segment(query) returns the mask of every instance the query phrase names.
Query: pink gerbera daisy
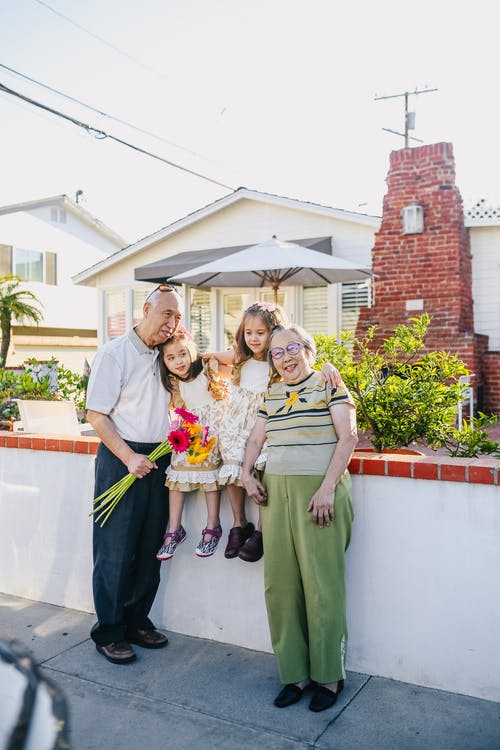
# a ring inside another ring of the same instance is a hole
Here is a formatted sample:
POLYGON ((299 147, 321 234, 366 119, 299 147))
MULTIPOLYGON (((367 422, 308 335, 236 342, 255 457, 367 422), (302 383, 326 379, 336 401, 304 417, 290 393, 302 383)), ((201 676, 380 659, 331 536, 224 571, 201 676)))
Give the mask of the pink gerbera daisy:
POLYGON ((191 423, 196 423, 198 420, 198 416, 182 408, 176 408, 174 411, 180 418, 186 422, 191 423))
POLYGON ((181 427, 180 429, 172 430, 168 436, 168 440, 174 452, 179 453, 185 452, 188 448, 190 443, 190 434, 185 428, 181 427))

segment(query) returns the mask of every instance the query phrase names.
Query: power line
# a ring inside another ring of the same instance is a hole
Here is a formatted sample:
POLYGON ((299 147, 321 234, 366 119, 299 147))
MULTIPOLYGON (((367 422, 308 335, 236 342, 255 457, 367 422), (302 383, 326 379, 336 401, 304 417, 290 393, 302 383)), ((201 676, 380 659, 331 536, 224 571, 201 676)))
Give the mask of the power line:
POLYGON ((141 67, 158 76, 164 80, 169 81, 168 77, 164 76, 161 72, 143 62, 129 53, 113 44, 72 19, 61 12, 54 8, 48 3, 43 0, 33 0, 50 11, 72 25, 105 45, 116 52, 132 61, 141 67))
POLYGON ((114 141, 145 155, 149 156, 170 166, 224 188, 234 190, 233 187, 164 158, 111 134, 105 132, 62 112, 26 96, 0 83, 0 91, 15 97, 45 111, 68 121, 84 130, 98 139, 104 139, 108 138, 114 141))
POLYGON ((84 102, 49 85, 39 81, 4 64, 0 63, 0 67, 26 80, 54 93, 95 113, 108 119, 116 122, 140 133, 156 139, 162 142, 180 149, 194 156, 214 162, 201 154, 152 132, 139 127, 115 116, 109 114, 98 108, 84 102))

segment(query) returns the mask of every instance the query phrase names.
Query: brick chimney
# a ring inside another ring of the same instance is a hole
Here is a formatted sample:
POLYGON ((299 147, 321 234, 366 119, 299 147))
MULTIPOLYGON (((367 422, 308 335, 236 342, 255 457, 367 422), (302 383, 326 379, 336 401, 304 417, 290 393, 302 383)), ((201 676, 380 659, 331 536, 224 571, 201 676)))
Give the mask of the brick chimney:
POLYGON ((406 148, 392 152, 387 180, 388 191, 384 199, 382 220, 372 253, 372 266, 374 274, 374 306, 361 311, 356 333, 359 337, 369 324, 379 324, 376 345, 392 334, 396 326, 426 312, 432 317, 426 341, 428 350, 447 350, 460 357, 471 372, 475 373, 474 382, 476 389, 482 385, 483 376, 482 361, 488 342, 487 337, 474 333, 472 286, 472 270, 469 235, 464 223, 462 199, 455 182, 455 169, 452 145, 446 142, 412 148, 406 148), (416 203, 423 208, 424 227, 421 233, 403 234, 402 209, 416 203))

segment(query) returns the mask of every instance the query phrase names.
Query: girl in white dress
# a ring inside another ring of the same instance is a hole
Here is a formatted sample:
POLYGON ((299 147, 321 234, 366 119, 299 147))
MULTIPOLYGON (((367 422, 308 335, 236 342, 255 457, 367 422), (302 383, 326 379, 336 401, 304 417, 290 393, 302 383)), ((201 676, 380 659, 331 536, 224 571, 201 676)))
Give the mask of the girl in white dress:
POLYGON ((186 532, 181 522, 186 492, 200 489, 204 490, 207 507, 207 522, 195 551, 198 557, 210 557, 215 551, 222 533, 220 522, 220 492, 217 481, 220 458, 218 436, 228 392, 223 380, 211 368, 209 358, 201 357, 188 331, 179 331, 160 346, 160 375, 164 386, 171 394, 171 408, 183 408, 195 414, 200 425, 209 426, 213 444, 207 458, 200 463, 189 464, 185 453, 172 453, 171 465, 167 468, 165 485, 169 488, 169 524, 162 546, 156 555, 159 560, 168 560, 173 556, 178 545, 186 539, 186 532))
MULTIPOLYGON (((241 471, 246 441, 254 425, 264 393, 274 376, 267 360, 269 336, 274 327, 287 321, 286 312, 277 305, 265 302, 254 302, 245 311, 235 336, 233 352, 222 352, 214 355, 222 365, 233 365, 230 400, 219 433, 219 440, 222 462, 218 476, 219 486, 226 486, 233 517, 233 526, 229 533, 225 554, 226 559, 238 557, 248 562, 254 562, 262 557, 263 552, 260 514, 257 529, 245 517, 245 492, 241 480, 241 471)), ((263 469, 265 464, 265 446, 257 464, 257 469, 263 469)))
MULTIPOLYGON (((260 513, 257 528, 245 518, 245 491, 241 481, 242 464, 247 439, 254 425, 266 390, 278 377, 273 371, 268 361, 268 346, 270 335, 275 326, 287 324, 287 315, 279 305, 267 302, 254 302, 245 311, 236 333, 232 351, 211 354, 224 366, 233 365, 231 394, 218 435, 222 462, 218 475, 219 486, 226 486, 233 517, 233 526, 230 531, 225 551, 225 558, 239 558, 247 562, 257 562, 263 555, 263 548, 260 513)), ((342 383, 340 374, 329 362, 322 367, 323 378, 331 385, 342 383)), ((256 470, 263 471, 266 459, 266 444, 255 465, 256 470)))

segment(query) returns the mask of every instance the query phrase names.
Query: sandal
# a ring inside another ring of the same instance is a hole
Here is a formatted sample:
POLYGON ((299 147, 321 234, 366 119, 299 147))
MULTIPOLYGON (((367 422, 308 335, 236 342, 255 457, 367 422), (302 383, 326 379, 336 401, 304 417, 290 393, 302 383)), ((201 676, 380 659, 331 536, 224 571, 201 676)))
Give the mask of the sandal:
POLYGON ((195 553, 198 557, 207 557, 213 555, 217 548, 220 539, 222 535, 222 529, 220 525, 213 529, 207 528, 203 528, 201 539, 196 548, 195 553), (211 538, 207 541, 203 540, 205 535, 210 535, 211 538))
POLYGON ((180 525, 178 530, 174 532, 169 532, 165 533, 163 543, 156 555, 157 559, 162 561, 170 559, 174 554, 178 545, 184 541, 186 537, 186 532, 182 525, 180 525))

